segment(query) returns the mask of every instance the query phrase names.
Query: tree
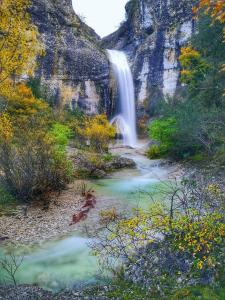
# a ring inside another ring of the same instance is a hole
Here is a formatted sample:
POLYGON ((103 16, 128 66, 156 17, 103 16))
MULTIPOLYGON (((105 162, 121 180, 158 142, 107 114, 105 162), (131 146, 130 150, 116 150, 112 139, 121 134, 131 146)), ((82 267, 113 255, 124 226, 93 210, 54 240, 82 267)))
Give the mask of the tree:
POLYGON ((26 87, 25 83, 21 83, 22 78, 33 74, 36 66, 36 58, 43 53, 43 47, 39 39, 39 35, 36 26, 33 25, 28 10, 30 6, 30 0, 20 0, 16 1, 10 0, 0 0, 0 103, 1 105, 0 110, 9 112, 11 114, 31 114, 47 107, 42 101, 36 99, 33 95, 30 89, 26 87))
POLYGON ((181 54, 179 58, 180 61, 183 69, 182 68, 181 75, 181 81, 184 83, 189 85, 189 88, 197 88, 199 81, 201 81, 205 78, 208 67, 207 63, 202 59, 201 55, 198 51, 193 48, 189 46, 190 47, 185 47, 181 49, 181 54))
POLYGON ((15 79, 17 76, 32 75, 36 65, 36 59, 37 55, 41 55, 43 53, 43 49, 39 39, 37 28, 32 24, 29 12, 28 11, 30 4, 30 0, 0 0, 0 85, 1 91, 5 88, 7 88, 8 83, 15 79))
POLYGON ((225 1, 223 0, 200 0, 199 4, 198 6, 194 8, 194 13, 199 12, 199 10, 203 9, 206 14, 210 14, 210 16, 214 19, 219 21, 224 24, 225 20, 225 1))
POLYGON ((167 119, 163 119, 155 120, 150 124, 149 129, 149 135, 151 139, 160 143, 159 149, 159 153, 157 153, 157 157, 159 154, 163 155, 169 152, 173 146, 174 140, 174 135, 175 135, 177 131, 177 127, 176 120, 173 118, 169 118, 167 119))

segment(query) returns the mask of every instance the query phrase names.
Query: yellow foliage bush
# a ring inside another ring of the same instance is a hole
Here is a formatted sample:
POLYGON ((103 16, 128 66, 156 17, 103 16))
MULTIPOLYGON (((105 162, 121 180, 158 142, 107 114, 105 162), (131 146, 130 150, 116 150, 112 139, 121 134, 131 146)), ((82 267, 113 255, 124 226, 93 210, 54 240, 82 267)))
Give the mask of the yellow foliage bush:
POLYGON ((203 79, 208 67, 207 63, 204 61, 200 53, 196 50, 190 46, 186 47, 181 48, 181 54, 179 58, 180 61, 182 66, 181 75, 181 81, 186 84, 190 84, 191 87, 195 87, 195 86, 199 81, 199 80, 203 79))
POLYGON ((218 262, 217 257, 222 254, 220 252, 224 243, 225 235, 225 226, 222 215, 218 213, 208 213, 201 217, 200 218, 195 210, 189 212, 193 215, 189 216, 183 215, 179 213, 172 219, 159 205, 158 209, 151 209, 148 211, 143 211, 140 209, 136 212, 135 216, 130 218, 120 220, 114 227, 112 232, 109 236, 109 239, 116 242, 119 237, 126 241, 126 247, 128 252, 134 247, 138 248, 149 243, 154 243, 157 239, 157 235, 163 236, 170 239, 170 243, 174 251, 187 253, 193 258, 193 270, 201 270, 204 268, 214 268, 218 262), (194 221, 191 217, 195 216, 194 221))
POLYGON ((110 140, 114 138, 116 133, 116 131, 114 127, 110 125, 110 124, 105 114, 101 114, 103 115, 99 115, 92 117, 86 118, 85 122, 84 123, 84 127, 80 129, 80 134, 86 138, 90 142, 90 146, 94 149, 101 152, 107 151, 110 140))
POLYGON ((1 95, 4 100, 5 104, 5 108, 10 115, 31 115, 37 113, 37 112, 47 110, 48 106, 44 101, 35 98, 30 88, 28 87, 23 83, 17 83, 19 84, 15 85, 8 84, 8 88, 2 91, 1 95))
POLYGON ((7 112, 12 115, 31 115, 36 113, 40 111, 46 110, 48 107, 47 103, 43 101, 39 100, 34 97, 32 92, 30 88, 28 87, 23 83, 18 83, 20 84, 14 85, 9 84, 7 89, 3 90, 1 93, 2 97, 5 99, 7 112))
POLYGON ((5 88, 4 83, 11 78, 15 79, 15 76, 28 75, 32 75, 36 64, 36 59, 37 55, 41 55, 43 52, 43 46, 38 39, 39 38, 37 28, 32 24, 30 15, 28 11, 30 4, 30 0, 1 0, 0 3, 0 67, 0 83, 1 91, 5 88))
POLYGON ((10 118, 7 114, 6 115, 5 113, 0 116, 0 144, 5 143, 7 143, 11 141, 13 137, 13 129, 12 124, 10 118))

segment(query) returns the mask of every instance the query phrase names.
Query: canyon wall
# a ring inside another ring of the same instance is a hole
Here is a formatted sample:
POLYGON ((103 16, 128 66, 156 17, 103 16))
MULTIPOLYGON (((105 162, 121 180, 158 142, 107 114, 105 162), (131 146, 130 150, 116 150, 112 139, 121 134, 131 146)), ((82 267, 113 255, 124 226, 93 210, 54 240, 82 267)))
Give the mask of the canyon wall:
POLYGON ((38 58, 38 66, 36 78, 40 79, 42 87, 47 86, 48 92, 52 98, 54 98, 55 105, 62 106, 66 105, 73 108, 77 107, 81 108, 88 114, 95 114, 103 110, 107 110, 109 103, 109 65, 107 57, 104 50, 99 46, 99 36, 79 18, 75 13, 72 6, 72 0, 32 0, 31 14, 33 21, 38 28, 43 43, 45 48, 45 56, 38 58))
POLYGON ((195 28, 192 13, 193 0, 130 0, 126 6, 127 18, 118 30, 101 41, 98 35, 79 18, 72 6, 72 0, 32 0, 31 16, 37 26, 45 47, 45 55, 38 59, 39 66, 35 77, 40 78, 42 86, 48 86, 49 91, 55 100, 55 104, 60 106, 67 105, 73 108, 77 107, 81 108, 88 114, 95 114, 105 110, 111 116, 116 109, 115 83, 110 78, 110 68, 105 49, 116 49, 125 51, 129 58, 134 76, 138 115, 139 119, 153 114, 157 102, 172 96, 179 90, 179 84, 180 68, 178 59, 180 52, 180 48, 188 42, 195 28))
POLYGON ((173 96, 179 88, 179 84, 180 68, 178 59, 180 52, 180 48, 188 42, 194 30, 194 23, 192 13, 192 8, 194 1, 188 0, 130 0, 126 6, 127 20, 122 24, 118 30, 104 39, 102 43, 105 48, 122 50, 126 52, 129 57, 133 72, 135 83, 136 95, 138 112, 140 117, 146 115, 154 113, 155 104, 162 99, 166 99, 173 96))

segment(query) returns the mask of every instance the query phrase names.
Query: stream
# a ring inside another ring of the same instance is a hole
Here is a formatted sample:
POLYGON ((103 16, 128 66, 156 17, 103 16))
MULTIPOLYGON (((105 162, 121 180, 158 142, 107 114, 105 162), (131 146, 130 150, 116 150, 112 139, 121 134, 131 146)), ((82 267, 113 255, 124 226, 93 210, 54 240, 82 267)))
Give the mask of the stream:
MULTIPOLYGON (((90 254, 90 250, 87 245, 90 240, 82 234, 75 233, 53 241, 45 242, 41 245, 30 247, 26 247, 18 249, 18 253, 22 253, 25 255, 21 266, 17 274, 17 279, 19 283, 36 284, 46 289, 54 291, 58 291, 63 288, 76 285, 89 284, 93 283, 99 280, 96 276, 98 273, 98 266, 97 259, 90 254)), ((122 148, 112 149, 113 152, 128 158, 132 158, 136 164, 136 169, 124 169, 118 172, 113 173, 105 179, 88 181, 90 185, 96 192, 97 198, 104 199, 110 208, 110 203, 119 205, 120 210, 128 211, 137 206, 146 208, 150 205, 151 201, 148 195, 142 191, 149 192, 156 190, 155 194, 157 197, 157 188, 170 179, 170 173, 174 173, 174 170, 163 164, 157 161, 147 159, 142 153, 141 148, 137 149, 122 148)), ((0 255, 5 249, 0 249, 0 255)))

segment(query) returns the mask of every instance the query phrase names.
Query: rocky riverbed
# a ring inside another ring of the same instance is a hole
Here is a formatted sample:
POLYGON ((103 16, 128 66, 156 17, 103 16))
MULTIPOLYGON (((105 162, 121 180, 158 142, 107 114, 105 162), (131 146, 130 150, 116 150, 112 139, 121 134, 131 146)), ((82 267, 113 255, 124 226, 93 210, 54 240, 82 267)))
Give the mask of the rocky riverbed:
POLYGON ((69 232, 75 229, 69 226, 72 217, 72 214, 76 212, 84 201, 77 191, 77 184, 72 184, 58 197, 52 198, 48 209, 44 211, 42 203, 33 203, 29 205, 18 205, 14 214, 9 216, 2 216, 0 219, 0 236, 5 237, 7 242, 32 243, 38 242, 39 243, 44 241, 69 232))
MULTIPOLYGON (((106 210, 114 207, 119 210, 124 208, 117 199, 111 198, 98 197, 96 205, 88 214, 88 218, 86 220, 70 226, 73 215, 80 211, 81 206, 84 204, 85 199, 81 195, 79 190, 81 185, 86 184, 84 181, 75 181, 73 184, 69 185, 68 189, 62 192, 61 196, 51 199, 49 209, 43 211, 43 205, 33 203, 29 206, 19 205, 15 213, 10 216, 2 216, 0 219, 0 236, 2 240, 0 243, 7 243, 11 242, 21 244, 26 244, 41 243, 47 240, 58 238, 73 232, 86 233, 86 231, 90 232, 97 229, 99 225, 99 214, 101 210, 106 210)), ((91 184, 87 183, 87 187, 91 188, 91 184)))
MULTIPOLYGON (((122 209, 120 201, 111 197, 106 199, 103 197, 98 197, 96 205, 88 214, 88 218, 84 222, 80 222, 71 226, 72 216, 80 211, 81 208, 85 201, 85 199, 82 195, 82 189, 91 189, 91 183, 86 180, 76 180, 71 184, 59 195, 51 195, 49 201, 49 206, 46 210, 42 202, 35 202, 28 205, 18 205, 15 211, 10 215, 3 215, 0 219, 0 243, 8 243, 10 242, 22 244, 41 243, 47 240, 53 239, 73 232, 83 232, 89 230, 97 229, 99 225, 99 214, 101 210, 106 210, 112 208, 122 209)), ((135 162, 131 159, 118 156, 114 156, 107 162, 98 160, 98 164, 88 159, 86 154, 79 154, 73 161, 75 168, 79 165, 79 168, 82 169, 85 174, 88 173, 95 178, 102 178, 106 177, 108 173, 119 169, 130 168, 135 168, 135 162)))
MULTIPOLYGON (((0 299, 3 300, 34 300, 38 299, 45 300, 105 300, 109 299, 105 296, 104 297, 105 291, 99 292, 99 296, 95 296, 87 295, 83 291, 79 291, 75 290, 65 291, 58 294, 55 294, 51 292, 42 289, 36 286, 22 285, 17 287, 11 286, 8 287, 0 286, 0 299)), ((105 287, 106 291, 109 288, 105 287)))
MULTIPOLYGON (((150 161, 143 154, 143 149, 118 148, 111 151, 116 155, 123 156, 122 160, 114 162, 121 169, 111 173, 104 178, 87 180, 76 180, 64 191, 57 197, 53 195, 48 209, 43 209, 43 204, 35 203, 26 207, 22 205, 17 207, 15 214, 0 217, 0 237, 6 238, 0 246, 3 252, 8 249, 8 244, 15 243, 19 252, 26 256, 18 275, 19 283, 35 284, 44 289, 50 289, 56 292, 66 288, 73 291, 60 294, 52 294, 44 291, 34 286, 19 286, 20 299, 33 299, 29 295, 34 292, 35 299, 106 299, 103 292, 101 298, 93 298, 79 294, 74 283, 81 282, 93 284, 97 278, 99 270, 96 259, 90 255, 88 243, 95 235, 96 231, 102 227, 99 213, 103 210, 115 208, 116 212, 127 213, 139 204, 148 206, 150 200, 147 195, 141 200, 137 193, 139 188, 147 191, 172 178, 181 176, 181 169, 179 165, 160 160, 156 161, 150 161), (96 205, 88 213, 86 219, 71 226, 72 216, 78 212, 85 203, 85 198, 81 195, 84 190, 95 191, 96 205), (129 163, 130 168, 124 170, 125 164, 129 163), (135 162, 135 169, 133 159, 135 162)), ((4 299, 14 299, 10 288, 3 288, 0 297, 4 299)))

